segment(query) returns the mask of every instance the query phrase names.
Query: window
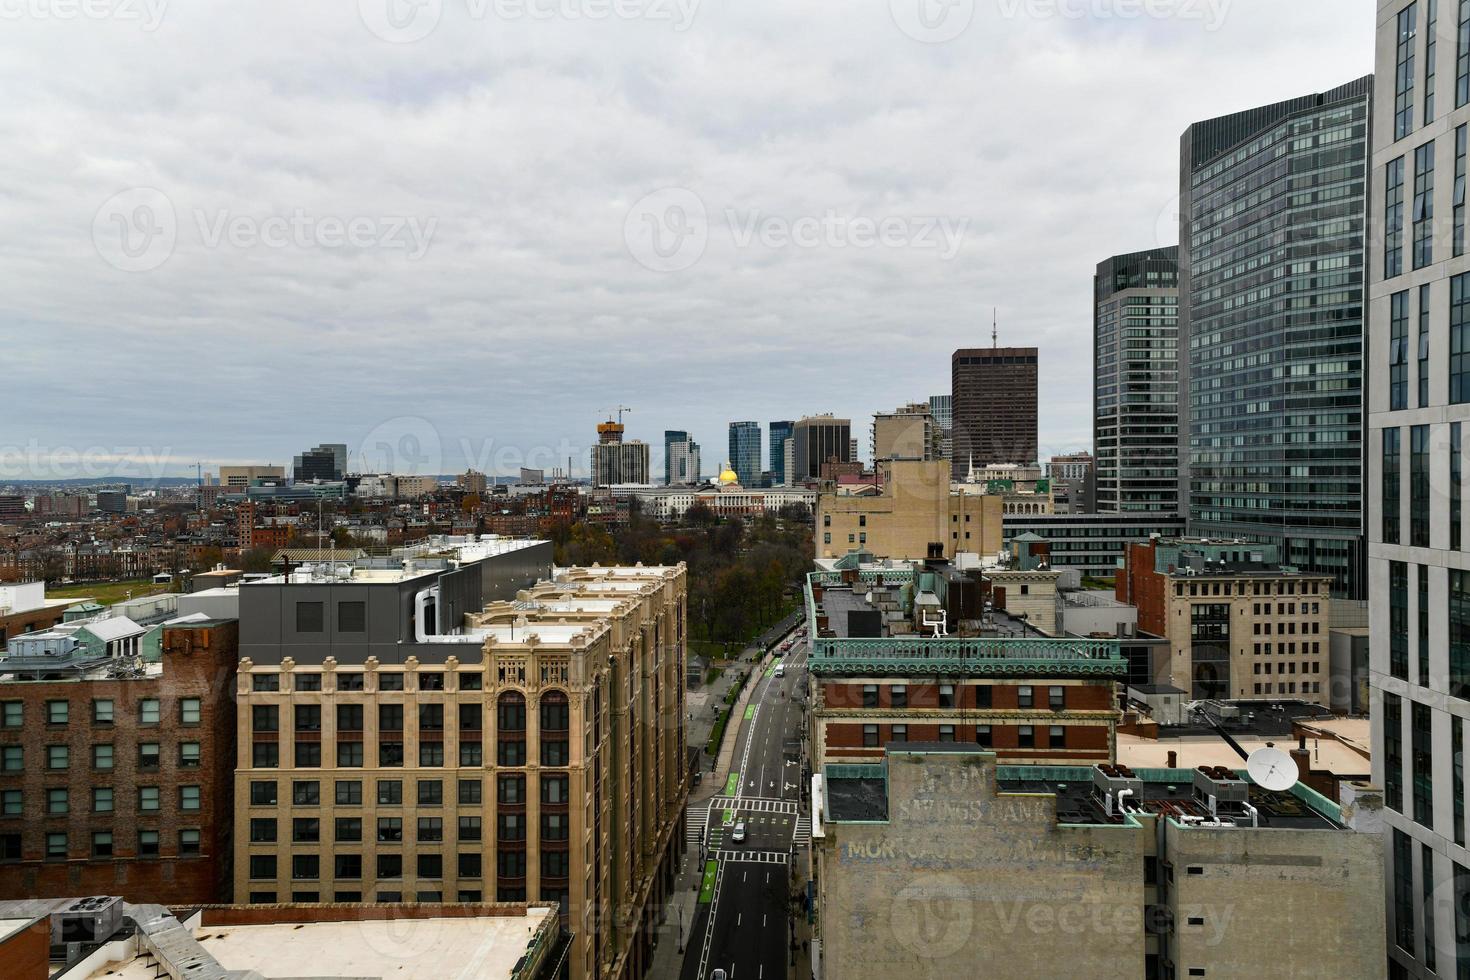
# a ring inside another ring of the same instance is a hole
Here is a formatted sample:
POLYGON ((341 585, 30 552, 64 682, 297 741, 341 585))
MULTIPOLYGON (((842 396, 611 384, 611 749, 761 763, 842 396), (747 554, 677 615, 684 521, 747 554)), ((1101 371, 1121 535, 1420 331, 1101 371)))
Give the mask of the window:
POLYGON ((444 705, 435 703, 421 704, 419 708, 419 731, 442 732, 444 728, 444 705))
POLYGON ((321 674, 313 672, 295 673, 293 680, 294 689, 299 692, 318 692, 322 690, 322 683, 321 674))
POLYGON ((458 840, 466 842, 473 841, 478 841, 482 839, 482 818, 477 816, 459 816, 458 821, 458 840))
POLYGON ((1460 550, 1462 540, 1462 438, 1461 423, 1455 422, 1450 425, 1450 483, 1449 490, 1450 550, 1460 550))
POLYGON ((1451 277, 1450 321, 1449 398, 1451 403, 1458 404, 1470 401, 1470 272, 1451 277))
POLYGON ((526 851, 500 850, 497 854, 497 871, 499 876, 505 878, 524 878, 526 874, 526 851))
POLYGON ((565 804, 569 802, 569 777, 564 775, 555 775, 553 776, 543 776, 541 780, 541 802, 545 804, 565 804))
POLYGON ((338 879, 353 880, 362 879, 362 856, 357 854, 336 854, 334 860, 334 877, 338 879))
POLYGON ((334 841, 339 842, 360 842, 362 838, 362 819, 355 817, 348 818, 344 817, 337 817, 334 822, 334 841))
POLYGON ((1470 127, 1461 124, 1456 130, 1456 144, 1455 177, 1452 200, 1453 208, 1453 229, 1452 250, 1455 257, 1465 254, 1465 208, 1467 165, 1467 133, 1470 133, 1470 127))
MULTIPOLYGON (((1456 62, 1456 108, 1464 106, 1470 99, 1470 7, 1462 0, 1459 4, 1456 62)), ((1460 934, 1470 936, 1470 932, 1460 934)))
POLYGON ((940 725, 938 739, 941 742, 955 742, 955 733, 953 725, 940 725))
POLYGON ((341 704, 336 707, 338 732, 362 732, 364 715, 363 706, 359 704, 341 704))
POLYGON ((138 810, 145 812, 157 812, 160 808, 160 791, 158 787, 138 787, 138 810))
POLYGON ((47 768, 51 770, 66 770, 69 766, 69 747, 65 745, 52 745, 47 747, 47 768))
POLYGON ((47 724, 52 725, 67 725, 69 720, 69 701, 60 700, 46 702, 47 712, 47 724))
POLYGON ((276 855, 259 854, 250 856, 249 863, 249 877, 254 880, 273 880, 276 876, 276 855))
POLYGON ((201 807, 201 787, 197 785, 184 785, 179 788, 179 806, 181 811, 198 811, 201 807))
POLYGON ((896 724, 891 726, 891 741, 895 743, 903 743, 907 741, 907 725, 901 724, 896 724))
POLYGON ((1436 71, 1438 0, 1426 0, 1424 90, 1423 124, 1427 126, 1434 121, 1436 98, 1436 71))
POLYGON ((1018 726, 1018 747, 1023 748, 1035 748, 1035 743, 1034 730, 1032 726, 1018 726))
MULTIPOLYGON (((139 854, 143 856, 156 856, 160 853, 159 834, 157 830, 140 830, 138 837, 138 846, 139 854)), ((198 853, 198 831, 193 831, 195 838, 195 850, 191 853, 198 853)))
POLYGON ((993 747, 993 739, 991 727, 987 725, 976 725, 976 744, 987 749, 993 747))
POLYGON ((186 769, 198 769, 201 764, 201 742, 181 742, 179 746, 179 767, 186 769))
MULTIPOLYGON (((199 830, 190 828, 179 830, 179 854, 184 855, 198 855, 201 851, 201 835, 199 830)), ((155 831, 155 849, 157 844, 155 831)))
POLYGON ((1403 291, 1392 295, 1390 302, 1389 390, 1389 410, 1401 410, 1407 408, 1407 352, 1409 292, 1403 291))
POLYGON ((12 862, 21 860, 22 854, 22 835, 15 833, 0 834, 0 861, 12 862))
POLYGON ((1403 802, 1402 767, 1402 735, 1401 698, 1385 691, 1382 695, 1384 712, 1385 802, 1391 808, 1401 813, 1405 812, 1403 802))
POLYGON ((23 726, 23 703, 19 701, 0 702, 0 723, 6 728, 18 728, 23 726))
POLYGON ((497 744, 497 765, 511 767, 524 766, 526 762, 526 743, 522 740, 501 739, 497 744))
POLYGON ((1452 787, 1454 822, 1453 837, 1456 844, 1463 847, 1466 839, 1465 826, 1464 774, 1463 749, 1463 720, 1457 715, 1451 715, 1451 734, 1452 738, 1451 753, 1453 782, 1452 787))
POLYGON ((17 817, 23 815, 23 795, 20 789, 0 791, 0 816, 9 817, 17 817))
POLYGON ((1385 190, 1385 223, 1384 276, 1389 279, 1403 273, 1402 249, 1405 158, 1401 157, 1386 165, 1385 190))
POLYGON ((344 741, 337 743, 337 765, 342 768, 361 768, 364 764, 364 747, 362 742, 348 742, 344 741))
POLYGON ((1049 726, 1048 741, 1049 747, 1059 748, 1065 747, 1066 739, 1066 730, 1064 726, 1049 726))
POLYGON ((402 782, 398 780, 378 780, 377 785, 377 801, 379 805, 401 805, 403 801, 402 792, 402 782))
POLYGON ((405 690, 405 685, 404 674, 401 672, 388 672, 378 674, 379 688, 380 691, 391 691, 395 692, 405 690))
POLYGON ((942 708, 952 708, 956 707, 955 690, 953 685, 944 684, 939 686, 939 706, 942 708))
POLYGON ((1400 544, 1401 505, 1400 498, 1400 458, 1401 430, 1397 428, 1385 428, 1381 430, 1382 446, 1382 537, 1385 544, 1400 544))
POLYGON ((318 601, 298 601, 295 606, 296 624, 296 632, 301 634, 314 633, 320 633, 324 631, 324 610, 323 603, 318 601))
MULTIPOLYGON (((1449 692, 1452 696, 1463 699, 1470 698, 1470 572, 1454 569, 1449 569, 1449 692)), ((1392 590, 1391 593, 1391 613, 1390 630, 1393 626, 1392 590)))
POLYGON ((1397 20, 1397 35, 1395 93, 1394 140, 1403 139, 1413 131, 1414 117, 1415 43, 1417 35, 1417 3, 1413 3, 1399 12, 1397 20))
POLYGON ((337 628, 339 633, 366 633, 366 603, 359 601, 342 601, 337 603, 338 617, 337 628))
POLYGON ((1428 844, 1421 846, 1421 906, 1424 912, 1424 962, 1429 971, 1433 972, 1436 965, 1435 961, 1434 920, 1436 912, 1434 897, 1434 852, 1428 844))
POLYGON ((249 822, 249 839, 251 843, 272 843, 278 840, 277 829, 277 820, 269 818, 252 818, 249 822))
POLYGON ((402 817, 378 817, 377 822, 377 841, 381 843, 397 843, 403 840, 402 817))
POLYGON ((543 814, 541 818, 541 839, 547 841, 566 841, 569 837, 569 817, 565 814, 543 814))
POLYGON ((180 720, 182 725, 197 725, 201 723, 202 713, 201 698, 185 698, 180 700, 180 720))
POLYGON ((471 780, 459 780, 458 785, 458 803, 462 805, 480 805, 482 801, 482 795, 483 789, 481 781, 477 779, 471 780))
POLYGON ((874 708, 878 707, 878 690, 877 685, 868 684, 863 686, 862 691, 862 706, 865 708, 874 708))
POLYGON ((115 706, 112 699, 99 699, 92 702, 92 718, 94 725, 112 725, 114 721, 115 706))
POLYGON ((321 742, 297 741, 294 746, 295 766, 299 768, 319 768, 321 764, 321 742))
POLYGON ((458 877, 463 878, 480 878, 482 874, 482 862, 480 853, 463 853, 458 855, 458 877))
POLYGON ((1411 955, 1415 953, 1414 930, 1414 907, 1412 881, 1413 876, 1411 839, 1399 829, 1393 829, 1393 879, 1394 909, 1393 918, 1395 925, 1394 940, 1397 945, 1411 955))
POLYGON ((525 777, 518 775, 504 775, 498 777, 497 796, 498 802, 504 804, 522 804, 526 802, 525 783, 525 777))
POLYGON ((432 879, 442 878, 442 856, 437 854, 419 854, 417 858, 417 873, 419 878, 432 879))
POLYGON ((1419 288, 1418 339, 1418 408, 1428 407, 1429 393, 1429 384, 1430 322, 1431 302, 1430 287, 1426 285, 1419 288))
POLYGON ((293 806, 320 806, 320 783, 314 780, 309 781, 293 781, 293 806))
POLYGON ((422 842, 438 842, 443 840, 443 820, 439 817, 419 817, 417 823, 417 841, 422 842))
POLYGON ((140 723, 145 724, 160 724, 161 717, 160 702, 156 699, 145 699, 140 702, 139 708, 140 712, 140 723))
POLYGON ((541 874, 543 878, 567 878, 570 873, 570 854, 565 851, 543 851, 541 855, 541 874))
POLYGON ((155 771, 159 769, 161 764, 161 753, 160 744, 156 742, 145 742, 138 745, 138 764, 140 769, 147 771, 155 771))
POLYGON ((276 768, 279 764, 279 745, 275 742, 257 742, 252 744, 252 764, 254 768, 276 768))
POLYGON ((906 685, 891 685, 890 690, 891 705, 895 708, 905 708, 908 704, 906 685))
POLYGON ((478 691, 482 690, 483 680, 483 674, 478 672, 462 672, 459 676, 460 691, 478 691))
POLYGON ((419 691, 444 691, 444 674, 441 672, 427 672, 418 674, 419 691))
POLYGON ((339 691, 348 692, 360 692, 364 690, 364 677, 361 672, 337 673, 337 686, 339 691))
POLYGON ((877 747, 879 744, 878 725, 874 724, 864 724, 862 731, 863 734, 862 743, 864 747, 877 747))
POLYGON ((321 728, 321 706, 317 704, 297 704, 294 709, 294 727, 296 731, 319 732, 321 728))
POLYGON ((1053 686, 1048 688, 1048 699, 1049 707, 1053 710, 1064 710, 1066 702, 1066 688, 1062 686, 1053 686))
POLYGON ((63 833, 47 833, 46 838, 46 859, 51 860, 61 860, 66 858, 68 854, 67 834, 63 833))
POLYGON ((292 843, 320 843, 320 820, 316 818, 295 818, 292 822, 292 843))
POLYGON ((52 815, 63 815, 69 813, 69 790, 65 788, 51 788, 46 791, 47 797, 47 814, 52 815))
POLYGON ((442 742, 421 742, 419 746, 419 765, 425 767, 442 767, 444 763, 444 747, 442 742))
POLYGON ((257 692, 279 692, 279 674, 275 673, 252 674, 252 691, 257 692))
POLYGON ((252 730, 257 733, 275 732, 279 730, 279 710, 277 705, 253 705, 251 710, 252 724, 252 730))
POLYGON ((402 877, 402 855, 396 854, 380 854, 377 857, 378 870, 377 877, 381 879, 394 879, 402 877))
POLYGON ((14 745, 8 745, 0 749, 0 766, 3 766, 3 770, 9 772, 18 772, 24 769, 23 747, 14 745))
POLYGON ((417 785, 417 796, 418 804, 422 806, 441 806, 443 802, 443 784, 441 780, 418 780, 417 785))
POLYGON ((1410 545, 1416 547, 1428 547, 1430 535, 1430 514, 1429 425, 1417 425, 1410 428, 1411 444, 1410 471, 1410 545))
POLYGON ((250 805, 255 806, 274 806, 277 802, 277 785, 275 781, 251 781, 250 786, 250 805))
POLYGON ((1017 688, 1018 706, 1022 708, 1030 708, 1034 706, 1034 695, 1032 686, 1020 686, 1017 688))
POLYGON ((92 811, 98 813, 114 812, 114 790, 110 787, 93 787, 92 792, 92 811))
POLYGON ((1419 565, 1417 569, 1418 629, 1417 661, 1418 665, 1418 683, 1425 688, 1430 685, 1430 646, 1429 625, 1430 619, 1429 596, 1429 566, 1419 565))
POLYGON ((1431 141, 1415 149, 1415 162, 1413 214, 1413 267, 1418 270, 1433 262, 1433 224, 1434 154, 1435 142, 1431 141))

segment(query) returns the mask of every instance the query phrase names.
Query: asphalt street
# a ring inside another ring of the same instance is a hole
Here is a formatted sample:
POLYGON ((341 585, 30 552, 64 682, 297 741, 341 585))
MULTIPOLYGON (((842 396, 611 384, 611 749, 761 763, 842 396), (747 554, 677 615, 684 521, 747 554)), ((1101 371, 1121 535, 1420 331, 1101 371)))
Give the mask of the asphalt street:
POLYGON ((803 635, 759 677, 739 726, 731 775, 710 802, 705 860, 712 863, 691 930, 682 977, 686 980, 708 980, 718 968, 731 980, 785 980, 789 966, 792 923, 790 911, 792 850, 804 840, 809 828, 800 808, 801 755, 795 750, 805 711, 799 694, 805 687, 808 646, 803 635), (733 840, 735 826, 744 823, 745 841, 733 840), (784 677, 775 676, 776 664, 784 664, 784 677))

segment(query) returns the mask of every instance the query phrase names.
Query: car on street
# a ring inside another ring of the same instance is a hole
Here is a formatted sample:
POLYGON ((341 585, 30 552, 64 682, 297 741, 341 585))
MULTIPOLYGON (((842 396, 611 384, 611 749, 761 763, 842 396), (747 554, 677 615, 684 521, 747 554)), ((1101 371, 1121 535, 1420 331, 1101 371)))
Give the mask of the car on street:
POLYGON ((746 838, 746 824, 742 821, 736 823, 733 829, 731 837, 731 841, 736 844, 743 843, 746 838))
POLYGON ((775 670, 775 677, 779 678, 784 677, 784 663, 777 663, 775 670))
POLYGON ((725 970, 721 969, 715 969, 711 974, 710 980, 727 980, 727 975, 725 970))

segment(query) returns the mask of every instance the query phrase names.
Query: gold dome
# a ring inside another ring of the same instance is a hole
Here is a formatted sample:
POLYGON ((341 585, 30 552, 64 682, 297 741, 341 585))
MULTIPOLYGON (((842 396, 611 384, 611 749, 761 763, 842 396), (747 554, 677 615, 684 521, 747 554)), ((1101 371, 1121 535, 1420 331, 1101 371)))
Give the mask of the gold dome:
POLYGON ((738 482, 738 475, 731 469, 727 467, 719 474, 719 482, 723 485, 730 485, 738 482))

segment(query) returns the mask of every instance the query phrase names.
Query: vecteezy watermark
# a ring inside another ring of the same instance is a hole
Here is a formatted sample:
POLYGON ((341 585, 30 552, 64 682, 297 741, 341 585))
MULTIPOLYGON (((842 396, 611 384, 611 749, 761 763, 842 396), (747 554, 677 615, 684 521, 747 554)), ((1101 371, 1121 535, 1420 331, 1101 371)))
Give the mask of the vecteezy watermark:
MULTIPOLYGON (((227 246, 239 249, 379 249, 403 252, 408 260, 417 261, 429 250, 439 219, 413 216, 357 216, 317 215, 298 207, 288 213, 263 215, 237 214, 227 209, 193 209, 189 213, 199 246, 211 249, 227 246)), ((175 252, 180 232, 178 215, 170 198, 155 188, 131 188, 109 198, 95 214, 92 233, 97 252, 107 263, 125 272, 147 272, 161 267, 175 252)))
POLYGON ((174 459, 171 448, 157 448, 141 446, 86 447, 68 446, 43 446, 33 439, 24 445, 0 444, 0 476, 45 480, 97 479, 114 476, 133 476, 150 479, 158 479, 168 475, 170 467, 179 465, 180 461, 174 459))
POLYGON ((1036 19, 1101 20, 1137 20, 1141 19, 1201 21, 1208 32, 1218 30, 1223 24, 1232 0, 995 0, 1002 18, 1010 20, 1021 18, 1036 19))
POLYGON ((389 43, 405 44, 423 40, 437 29, 449 3, 462 3, 466 17, 473 21, 517 22, 522 21, 591 21, 624 20, 671 24, 674 31, 683 33, 692 25, 701 0, 358 0, 360 19, 372 34, 389 43))
POLYGON ((889 0, 890 13, 895 23, 903 33, 917 41, 934 44, 943 43, 957 38, 970 26, 975 14, 975 0, 889 0))
MULTIPOLYGON (((756 247, 772 250, 801 249, 868 249, 875 248, 932 250, 946 262, 958 253, 970 219, 944 216, 848 215, 829 209, 818 215, 775 215, 756 209, 725 208, 721 215, 723 231, 738 250, 756 247)), ((705 204, 694 191, 679 187, 661 189, 639 199, 628 212, 624 224, 624 240, 629 253, 640 264, 655 272, 671 272, 689 269, 703 257, 713 231, 705 204)))
POLYGON ((0 20, 52 20, 56 21, 89 20, 127 22, 136 22, 144 32, 156 31, 165 15, 169 0, 0 0, 0 20))

